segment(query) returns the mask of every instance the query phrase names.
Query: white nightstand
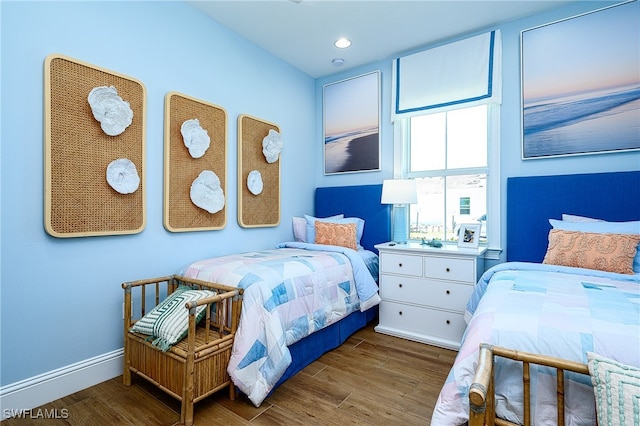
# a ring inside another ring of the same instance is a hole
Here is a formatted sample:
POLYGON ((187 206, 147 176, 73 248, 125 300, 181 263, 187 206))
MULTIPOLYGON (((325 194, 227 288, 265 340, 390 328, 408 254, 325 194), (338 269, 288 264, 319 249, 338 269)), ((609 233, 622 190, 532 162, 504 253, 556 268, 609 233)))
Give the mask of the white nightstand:
POLYGON ((468 300, 478 279, 484 271, 484 254, 486 248, 472 249, 446 245, 441 248, 434 248, 416 243, 401 244, 385 243, 374 246, 380 251, 380 294, 379 325, 374 328, 378 332, 451 349, 459 349, 463 333, 465 329, 464 312, 468 300))

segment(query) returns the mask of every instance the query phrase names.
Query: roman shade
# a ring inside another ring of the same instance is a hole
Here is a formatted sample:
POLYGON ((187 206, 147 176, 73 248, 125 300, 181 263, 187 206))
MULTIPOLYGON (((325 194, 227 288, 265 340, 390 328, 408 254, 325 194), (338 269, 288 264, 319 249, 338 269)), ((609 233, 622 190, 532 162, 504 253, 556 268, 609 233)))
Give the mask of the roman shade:
POLYGON ((490 32, 405 56, 396 58, 393 63, 392 106, 391 121, 423 114, 448 110, 462 106, 469 107, 480 104, 494 103, 499 104, 501 100, 501 35, 499 29, 490 32))

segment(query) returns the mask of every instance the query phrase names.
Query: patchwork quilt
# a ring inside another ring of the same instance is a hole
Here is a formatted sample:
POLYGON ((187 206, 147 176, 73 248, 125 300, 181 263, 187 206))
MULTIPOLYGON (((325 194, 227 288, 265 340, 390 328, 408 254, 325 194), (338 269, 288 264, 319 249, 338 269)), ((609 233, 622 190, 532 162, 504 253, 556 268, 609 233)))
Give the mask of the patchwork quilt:
POLYGON ((194 262, 182 270, 181 275, 244 289, 242 311, 228 370, 233 381, 248 398, 258 407, 291 363, 291 356, 287 346, 318 330, 339 320, 354 311, 367 308, 379 303, 377 284, 357 251, 345 248, 304 243, 282 243, 277 249, 236 254, 212 258, 194 262))
MULTIPOLYGON (((640 274, 628 275, 551 265, 520 262, 499 264, 485 272, 477 284, 467 306, 468 323, 461 348, 437 401, 431 425, 461 425, 468 421, 469 406, 468 393, 477 365, 479 345, 484 342, 513 349, 563 358, 587 364, 587 352, 593 352, 625 364, 640 367, 640 274)), ((499 417, 523 425, 522 365, 518 362, 497 357, 495 366, 496 413, 499 417)), ((588 376, 570 373, 565 379, 565 425, 596 425, 595 406, 592 385, 588 376)), ((555 370, 531 365, 532 424, 557 424, 556 409, 555 370)))

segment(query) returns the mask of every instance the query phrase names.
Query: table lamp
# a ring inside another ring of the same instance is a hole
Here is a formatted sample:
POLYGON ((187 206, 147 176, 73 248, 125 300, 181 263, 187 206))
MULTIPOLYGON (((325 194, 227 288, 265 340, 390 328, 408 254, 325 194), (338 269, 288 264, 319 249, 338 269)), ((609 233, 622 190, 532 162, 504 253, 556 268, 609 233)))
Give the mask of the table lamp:
POLYGON ((381 204, 393 204, 392 217, 392 229, 393 241, 398 244, 406 244, 408 239, 408 214, 407 205, 417 203, 417 189, 415 180, 411 179, 390 179, 383 181, 381 204))

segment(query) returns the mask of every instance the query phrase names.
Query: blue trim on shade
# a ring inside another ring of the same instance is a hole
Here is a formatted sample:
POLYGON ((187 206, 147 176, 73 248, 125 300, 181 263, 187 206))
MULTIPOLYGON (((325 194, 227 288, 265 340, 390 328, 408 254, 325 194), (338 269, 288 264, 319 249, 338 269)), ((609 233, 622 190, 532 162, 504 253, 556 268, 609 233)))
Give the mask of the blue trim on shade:
POLYGON ((396 77, 395 104, 396 102, 395 108, 395 112, 396 114, 400 113, 399 107, 400 89, 400 58, 395 59, 396 65, 396 77))
POLYGON ((486 94, 475 97, 469 98, 443 103, 401 110, 399 109, 400 79, 400 58, 396 59, 396 99, 395 114, 401 114, 433 109, 462 104, 476 101, 484 99, 491 98, 493 94, 493 70, 495 43, 495 31, 491 31, 489 57, 489 68, 487 90, 486 94))
POLYGON ((491 31, 490 42, 489 58, 490 58, 489 62, 488 85, 488 95, 490 98, 493 94, 493 84, 494 62, 495 40, 495 31, 491 31))

